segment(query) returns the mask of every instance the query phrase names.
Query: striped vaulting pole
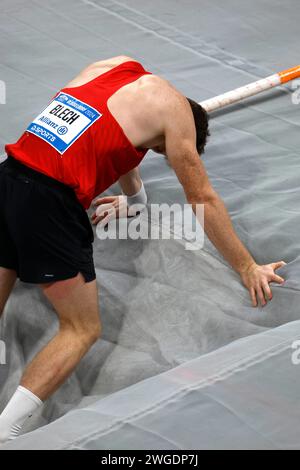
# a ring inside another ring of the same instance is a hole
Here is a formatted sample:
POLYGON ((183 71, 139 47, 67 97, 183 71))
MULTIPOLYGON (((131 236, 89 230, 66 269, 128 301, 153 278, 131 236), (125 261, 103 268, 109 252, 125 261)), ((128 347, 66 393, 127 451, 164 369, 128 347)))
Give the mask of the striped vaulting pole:
POLYGON ((211 112, 224 107, 238 102, 244 99, 258 94, 262 92, 272 88, 286 83, 297 78, 300 78, 300 65, 293 68, 288 69, 270 76, 266 78, 262 79, 218 96, 207 100, 200 103, 207 111, 207 112, 211 112))

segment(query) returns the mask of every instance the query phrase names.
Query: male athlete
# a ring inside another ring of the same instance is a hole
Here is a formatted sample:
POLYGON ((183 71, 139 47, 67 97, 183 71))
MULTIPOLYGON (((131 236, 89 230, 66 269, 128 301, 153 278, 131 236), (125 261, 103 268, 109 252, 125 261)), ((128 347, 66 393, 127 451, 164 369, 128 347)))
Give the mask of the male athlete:
MULTIPOLYGON (((97 288, 92 253, 93 232, 86 212, 95 198, 115 182, 119 181, 123 194, 128 196, 128 208, 133 203, 146 203, 147 196, 139 174, 138 166, 149 149, 165 155, 184 189, 187 201, 194 207, 198 204, 205 204, 205 231, 214 245, 237 272, 248 289, 254 306, 263 305, 272 298, 269 282, 285 282, 275 272, 284 262, 259 266, 236 235, 225 206, 211 185, 200 157, 205 145, 208 132, 207 115, 200 105, 186 98, 167 81, 146 71, 138 61, 126 56, 118 56, 89 66, 55 95, 43 112, 37 116, 17 142, 6 146, 8 159, 0 165, 0 316, 16 280, 38 284, 53 307, 59 319, 59 331, 26 368, 19 387, 0 416, 0 444, 18 435, 25 421, 67 378, 101 333, 97 288)), ((119 210, 120 197, 96 199, 97 210, 91 219, 95 225, 106 216, 100 207, 107 203, 119 210)))

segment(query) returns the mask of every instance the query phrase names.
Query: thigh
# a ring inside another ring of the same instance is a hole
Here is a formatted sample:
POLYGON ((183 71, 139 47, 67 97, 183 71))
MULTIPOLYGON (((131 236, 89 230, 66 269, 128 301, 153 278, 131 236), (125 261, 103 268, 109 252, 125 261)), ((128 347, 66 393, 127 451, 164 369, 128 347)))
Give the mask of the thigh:
POLYGON ((16 271, 0 267, 0 317, 2 313, 9 296, 14 286, 17 276, 17 275, 16 271))
POLYGON ((97 282, 93 281, 87 283, 81 274, 71 279, 56 282, 49 284, 41 284, 40 286, 43 292, 54 308, 58 316, 61 326, 65 324, 80 329, 94 329, 100 326, 100 318, 97 282))

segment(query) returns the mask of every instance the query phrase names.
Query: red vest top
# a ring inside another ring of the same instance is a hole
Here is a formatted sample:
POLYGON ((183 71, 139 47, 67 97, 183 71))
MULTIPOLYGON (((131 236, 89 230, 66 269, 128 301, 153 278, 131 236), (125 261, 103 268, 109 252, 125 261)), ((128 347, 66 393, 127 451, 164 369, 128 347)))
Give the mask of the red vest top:
POLYGON ((146 74, 152 74, 144 69, 140 63, 133 61, 129 61, 119 65, 81 86, 70 88, 64 88, 58 92, 44 111, 30 124, 25 132, 15 144, 6 145, 5 149, 7 154, 12 156, 24 164, 61 182, 73 188, 81 204, 87 209, 95 197, 104 191, 119 179, 124 174, 138 166, 148 150, 139 151, 133 146, 108 108, 107 101, 116 91, 125 85, 134 81, 146 74))

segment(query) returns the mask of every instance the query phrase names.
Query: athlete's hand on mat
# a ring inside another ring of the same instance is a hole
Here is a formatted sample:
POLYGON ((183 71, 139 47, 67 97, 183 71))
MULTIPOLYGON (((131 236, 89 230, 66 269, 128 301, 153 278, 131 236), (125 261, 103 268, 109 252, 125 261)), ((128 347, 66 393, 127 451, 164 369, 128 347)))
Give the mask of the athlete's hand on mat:
POLYGON ((103 226, 107 225, 109 221, 118 218, 126 218, 128 215, 128 211, 127 200, 126 196, 121 195, 119 196, 112 196, 100 198, 94 201, 93 206, 96 210, 93 214, 91 218, 93 226, 99 223, 103 226))
POLYGON ((274 282, 278 284, 284 284, 284 279, 275 273, 276 270, 286 265, 285 261, 281 261, 265 265, 259 265, 255 263, 249 266, 246 270, 241 273, 242 280, 245 286, 248 288, 252 302, 253 307, 258 307, 258 298, 262 306, 264 306, 267 304, 268 300, 272 300, 272 292, 269 283, 274 282))

